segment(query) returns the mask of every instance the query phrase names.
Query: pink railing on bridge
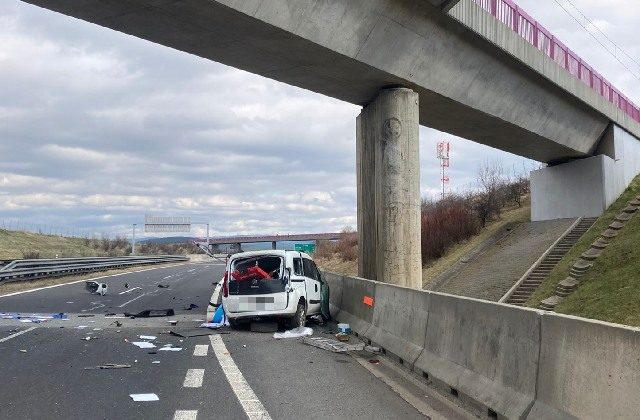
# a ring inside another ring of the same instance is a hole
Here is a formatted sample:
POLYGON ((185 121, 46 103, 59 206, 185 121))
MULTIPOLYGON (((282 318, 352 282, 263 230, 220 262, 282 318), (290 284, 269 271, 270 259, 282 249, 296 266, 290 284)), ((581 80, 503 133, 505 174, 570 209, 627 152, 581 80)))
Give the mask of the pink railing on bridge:
POLYGON ((573 75, 630 116, 636 121, 640 123, 640 108, 636 105, 572 51, 511 0, 472 0, 476 3, 521 36, 532 45, 539 49, 573 75))

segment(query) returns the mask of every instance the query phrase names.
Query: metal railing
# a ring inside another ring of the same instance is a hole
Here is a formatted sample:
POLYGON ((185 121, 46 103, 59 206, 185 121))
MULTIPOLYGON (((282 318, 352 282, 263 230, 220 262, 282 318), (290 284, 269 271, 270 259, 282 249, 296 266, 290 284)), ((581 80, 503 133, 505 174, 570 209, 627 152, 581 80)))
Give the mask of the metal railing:
POLYGON ((55 277, 80 274, 95 271, 99 271, 129 267, 130 266, 189 261, 187 257, 181 256, 160 255, 156 256, 137 256, 115 257, 94 257, 72 258, 44 259, 32 259, 14 260, 0 268, 0 284, 9 282, 40 279, 41 278, 55 277))
POLYGON ((640 122, 640 108, 636 105, 577 55, 511 0, 472 0, 477 4, 522 37, 529 43, 547 55, 567 71, 631 117, 635 121, 640 122))

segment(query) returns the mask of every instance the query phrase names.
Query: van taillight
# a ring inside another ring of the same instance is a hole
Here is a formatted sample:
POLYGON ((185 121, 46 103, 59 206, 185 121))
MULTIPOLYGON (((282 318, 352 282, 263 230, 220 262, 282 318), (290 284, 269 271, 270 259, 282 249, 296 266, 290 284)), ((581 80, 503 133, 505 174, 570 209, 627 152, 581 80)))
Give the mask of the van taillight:
POLYGON ((223 295, 224 297, 228 297, 228 271, 225 271, 224 275, 223 284, 223 295))

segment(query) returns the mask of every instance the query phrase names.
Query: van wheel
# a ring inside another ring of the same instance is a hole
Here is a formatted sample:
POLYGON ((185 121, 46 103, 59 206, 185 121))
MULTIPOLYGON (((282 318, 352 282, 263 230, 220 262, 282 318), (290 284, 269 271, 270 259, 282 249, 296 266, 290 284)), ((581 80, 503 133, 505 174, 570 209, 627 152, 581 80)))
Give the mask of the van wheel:
POLYGON ((238 321, 234 320, 228 319, 229 324, 231 328, 235 330, 239 329, 240 326, 238 321))
POLYGON ((306 311, 304 303, 300 303, 297 308, 297 310, 294 316, 291 321, 291 324, 292 328, 304 327, 306 323, 306 311))

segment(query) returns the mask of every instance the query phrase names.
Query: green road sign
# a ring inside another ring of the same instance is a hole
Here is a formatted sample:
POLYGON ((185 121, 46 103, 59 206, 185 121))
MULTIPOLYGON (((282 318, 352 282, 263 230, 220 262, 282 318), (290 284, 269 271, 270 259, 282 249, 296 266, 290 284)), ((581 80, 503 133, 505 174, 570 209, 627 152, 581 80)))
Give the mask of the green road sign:
POLYGON ((315 244, 294 244, 294 249, 297 251, 303 252, 309 254, 310 254, 315 252, 315 244))

